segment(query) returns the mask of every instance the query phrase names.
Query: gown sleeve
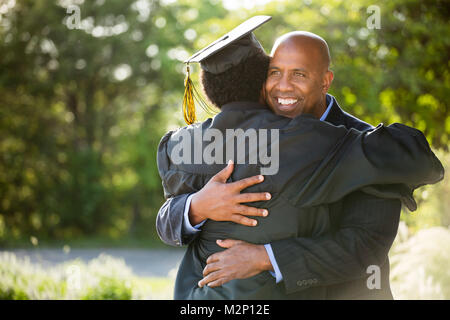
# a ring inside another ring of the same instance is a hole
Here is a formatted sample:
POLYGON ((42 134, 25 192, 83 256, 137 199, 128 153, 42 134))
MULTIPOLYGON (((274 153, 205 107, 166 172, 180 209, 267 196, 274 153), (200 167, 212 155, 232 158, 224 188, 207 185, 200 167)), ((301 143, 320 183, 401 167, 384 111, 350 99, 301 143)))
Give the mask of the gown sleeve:
POLYGON ((444 168, 432 151, 424 135, 420 131, 402 124, 396 123, 388 126, 381 124, 371 131, 363 132, 351 129, 327 155, 307 180, 298 181, 288 186, 287 193, 292 195, 288 197, 293 205, 305 207, 334 202, 342 198, 346 195, 358 189, 381 198, 400 199, 412 212, 417 208, 413 195, 413 191, 422 185, 436 183, 444 178, 444 168))

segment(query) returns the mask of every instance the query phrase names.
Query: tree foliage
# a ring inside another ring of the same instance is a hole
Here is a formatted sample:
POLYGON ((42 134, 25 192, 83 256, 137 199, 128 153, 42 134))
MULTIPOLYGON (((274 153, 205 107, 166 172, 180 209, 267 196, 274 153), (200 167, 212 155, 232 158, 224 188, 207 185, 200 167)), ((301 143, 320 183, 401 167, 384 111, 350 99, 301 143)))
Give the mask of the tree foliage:
POLYGON ((270 14, 274 19, 255 33, 268 52, 277 36, 293 30, 308 30, 321 35, 329 43, 335 77, 331 90, 344 109, 369 122, 402 122, 424 131, 433 146, 447 148, 450 134, 450 121, 448 101, 450 82, 449 64, 450 40, 448 24, 449 6, 443 1, 402 0, 377 2, 380 12, 380 29, 368 29, 370 1, 273 1, 248 9, 226 10, 221 1, 81 0, 7 0, 0 2, 0 242, 31 235, 63 239, 96 234, 119 237, 128 233, 155 237, 154 219, 163 199, 155 158, 157 145, 162 134, 170 128, 183 125, 180 109, 183 90, 184 67, 181 61, 249 17, 258 14, 270 14), (73 9, 79 8, 79 22, 73 9))

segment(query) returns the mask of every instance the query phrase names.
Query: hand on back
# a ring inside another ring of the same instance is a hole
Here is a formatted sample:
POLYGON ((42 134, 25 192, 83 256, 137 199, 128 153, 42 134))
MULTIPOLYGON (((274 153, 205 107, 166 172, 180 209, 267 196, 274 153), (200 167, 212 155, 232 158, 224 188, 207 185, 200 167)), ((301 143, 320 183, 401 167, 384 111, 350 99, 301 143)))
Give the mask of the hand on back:
POLYGON ((241 193, 241 191, 253 185, 263 182, 265 178, 261 175, 246 178, 232 183, 225 183, 231 175, 234 169, 234 163, 230 160, 227 166, 211 178, 209 182, 199 191, 195 193, 192 199, 189 214, 190 221, 192 225, 196 225, 206 219, 210 219, 216 221, 229 221, 248 226, 256 226, 257 221, 246 216, 267 216, 268 212, 266 209, 250 207, 242 204, 247 202, 266 201, 272 197, 268 192, 256 193, 241 193))

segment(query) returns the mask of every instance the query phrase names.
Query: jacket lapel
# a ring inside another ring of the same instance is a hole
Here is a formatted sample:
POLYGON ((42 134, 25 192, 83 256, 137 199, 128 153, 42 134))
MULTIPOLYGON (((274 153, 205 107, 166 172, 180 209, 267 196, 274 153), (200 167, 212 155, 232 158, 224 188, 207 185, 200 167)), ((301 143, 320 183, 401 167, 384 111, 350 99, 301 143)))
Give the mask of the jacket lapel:
POLYGON ((337 101, 333 96, 327 94, 327 104, 329 96, 333 101, 330 111, 325 120, 326 121, 336 126, 343 125, 348 129, 354 128, 358 130, 363 131, 369 130, 374 128, 373 126, 357 118, 342 110, 337 101))

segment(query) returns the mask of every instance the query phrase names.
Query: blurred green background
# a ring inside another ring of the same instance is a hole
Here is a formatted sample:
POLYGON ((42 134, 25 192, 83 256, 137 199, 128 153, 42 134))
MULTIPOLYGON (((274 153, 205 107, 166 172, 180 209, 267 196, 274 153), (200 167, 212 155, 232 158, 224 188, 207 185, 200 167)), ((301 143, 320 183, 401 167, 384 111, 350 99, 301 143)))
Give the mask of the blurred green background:
MULTIPOLYGON (((184 125, 181 109, 185 68, 181 61, 251 16, 262 14, 272 15, 273 20, 255 32, 268 53, 276 37, 293 30, 307 30, 321 35, 329 44, 335 77, 330 90, 345 110, 372 124, 399 122, 421 129, 446 168, 450 165, 449 145, 450 135, 450 30, 448 21, 450 6, 447 1, 432 0, 365 1, 276 1, 94 0, 0 0, 0 246, 4 249, 31 246, 60 246, 67 243, 78 247, 125 246, 152 248, 162 246, 155 229, 156 214, 164 199, 156 164, 156 151, 160 137, 168 130, 184 125), (379 28, 370 28, 374 12, 367 9, 373 4, 380 12, 379 28)), ((422 298, 432 296, 450 298, 450 250, 436 241, 449 237, 450 215, 450 183, 446 179, 437 185, 419 189, 415 194, 419 203, 419 211, 402 213, 401 234, 392 253, 400 257, 415 254, 422 257, 425 292, 422 298), (437 269, 429 270, 423 253, 405 247, 416 247, 413 240, 427 230, 435 230, 424 239, 436 247, 437 269)), ((397 281, 399 297, 414 297, 404 279, 407 272, 393 271, 393 281, 397 281)), ((405 268, 402 263, 393 258, 393 267, 405 268)), ((193 66, 196 82, 198 66, 193 66)), ((2 262, 4 268, 15 264, 2 262)))

